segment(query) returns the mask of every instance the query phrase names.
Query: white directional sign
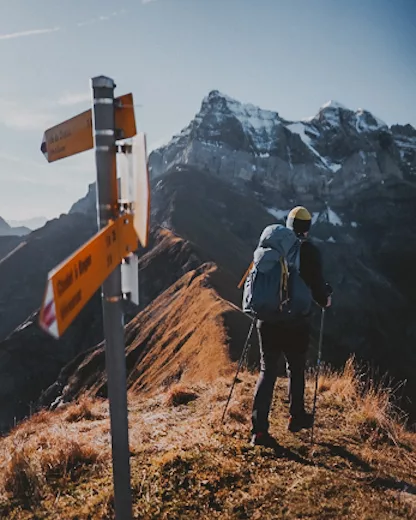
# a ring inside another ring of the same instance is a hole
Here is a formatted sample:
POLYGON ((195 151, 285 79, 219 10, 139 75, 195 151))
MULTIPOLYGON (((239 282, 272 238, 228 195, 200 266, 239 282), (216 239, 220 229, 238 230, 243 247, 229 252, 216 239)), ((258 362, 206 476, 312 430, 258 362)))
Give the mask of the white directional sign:
POLYGON ((135 183, 135 192, 133 202, 133 207, 134 217, 133 224, 142 246, 147 247, 149 235, 150 209, 150 183, 148 169, 148 164, 146 138, 145 134, 142 132, 137 134, 133 139, 133 145, 132 149, 133 159, 133 175, 135 183))
POLYGON ((132 253, 124 259, 121 265, 121 272, 122 292, 130 301, 136 305, 139 305, 139 271, 138 258, 136 254, 132 253))

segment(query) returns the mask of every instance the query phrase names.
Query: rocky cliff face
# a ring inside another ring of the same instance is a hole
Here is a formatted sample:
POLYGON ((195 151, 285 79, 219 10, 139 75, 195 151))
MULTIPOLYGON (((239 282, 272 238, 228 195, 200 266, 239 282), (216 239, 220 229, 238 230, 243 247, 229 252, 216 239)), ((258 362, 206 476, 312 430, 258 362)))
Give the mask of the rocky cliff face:
MULTIPOLYGON (((371 189, 387 194, 391 183, 409 182, 416 183, 416 130, 410 125, 394 125, 390 128, 376 116, 363 109, 353 111, 334 101, 324 104, 315 116, 299 121, 287 121, 276 112, 261 109, 250 104, 245 104, 213 90, 202 102, 200 110, 189 124, 166 145, 152 152, 149 158, 149 167, 152 179, 159 179, 176 166, 187 166, 219 177, 237 189, 246 189, 256 194, 265 207, 287 210, 297 201, 307 205, 313 211, 327 210, 329 206, 342 204, 360 194, 362 190, 371 189)), ((71 208, 71 212, 93 213, 95 209, 95 186, 90 184, 88 195, 71 208)))
POLYGON ((399 180, 414 175, 416 142, 415 131, 411 126, 389 128, 380 120, 365 110, 352 111, 335 102, 329 102, 321 108, 315 117, 296 122, 284 120, 277 113, 260 109, 251 105, 243 104, 214 90, 203 100, 201 109, 190 124, 167 145, 153 152, 150 158, 150 168, 153 177, 160 177, 174 165, 185 164, 202 169, 236 185, 254 184, 263 195, 266 202, 287 206, 297 198, 321 208, 325 201, 337 202, 357 194, 365 187, 382 184, 391 179, 399 180))

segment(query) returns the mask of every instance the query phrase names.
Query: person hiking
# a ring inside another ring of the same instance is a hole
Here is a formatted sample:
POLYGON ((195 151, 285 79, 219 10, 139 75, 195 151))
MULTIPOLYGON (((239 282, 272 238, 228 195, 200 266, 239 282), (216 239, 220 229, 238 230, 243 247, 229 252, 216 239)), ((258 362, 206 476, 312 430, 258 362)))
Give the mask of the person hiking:
MULTIPOLYGON (((288 426, 288 431, 295 432, 312 427, 313 416, 305 411, 304 400, 306 353, 308 348, 310 335, 309 311, 289 320, 280 320, 257 319, 257 329, 260 347, 260 372, 255 391, 252 412, 251 445, 275 446, 276 442, 269 433, 269 415, 277 374, 279 355, 284 354, 289 375, 289 386, 290 416, 288 426)), ((298 249, 297 272, 308 289, 310 302, 308 308, 310 309, 312 299, 321 307, 326 308, 331 305, 332 288, 324 281, 320 253, 317 247, 307 239, 312 221, 309 211, 301 205, 292 209, 287 217, 286 228, 277 224, 266 228, 263 232, 253 259, 264 258, 274 253, 276 259, 281 254, 276 252, 274 239, 278 232, 293 240, 293 235, 287 233, 287 229, 294 233, 298 249)), ((290 290, 294 291, 295 280, 288 284, 290 290)))

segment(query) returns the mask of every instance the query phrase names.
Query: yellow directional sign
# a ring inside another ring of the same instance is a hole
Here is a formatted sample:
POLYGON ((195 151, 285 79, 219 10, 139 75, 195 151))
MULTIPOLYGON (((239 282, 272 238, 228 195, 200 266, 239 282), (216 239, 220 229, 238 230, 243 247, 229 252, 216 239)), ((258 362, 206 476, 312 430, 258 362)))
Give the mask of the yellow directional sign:
POLYGON ((39 318, 40 327, 55 337, 60 337, 109 275, 122 260, 138 247, 138 239, 133 224, 133 215, 125 215, 110 223, 79 249, 69 258, 49 273, 47 287, 39 318))
MULTIPOLYGON (((41 146, 41 151, 49 162, 53 162, 93 148, 92 115, 92 110, 88 110, 47 130, 44 134, 41 146)), ((115 125, 116 131, 121 131, 120 138, 124 139, 132 137, 136 134, 136 128, 134 110, 133 95, 130 93, 115 99, 115 125)))

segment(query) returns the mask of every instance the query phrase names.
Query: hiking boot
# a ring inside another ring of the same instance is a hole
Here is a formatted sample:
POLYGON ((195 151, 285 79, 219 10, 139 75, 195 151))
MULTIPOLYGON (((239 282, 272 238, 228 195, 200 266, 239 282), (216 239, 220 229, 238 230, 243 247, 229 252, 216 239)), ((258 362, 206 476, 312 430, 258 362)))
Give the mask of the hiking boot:
POLYGON ((276 440, 267 432, 259 432, 254 434, 253 433, 250 444, 252 447, 257 446, 261 446, 275 448, 278 444, 276 440))
POLYGON ((305 412, 304 414, 297 416, 291 416, 289 419, 288 430, 292 432, 297 432, 303 429, 308 429, 312 428, 313 422, 313 415, 305 412))

